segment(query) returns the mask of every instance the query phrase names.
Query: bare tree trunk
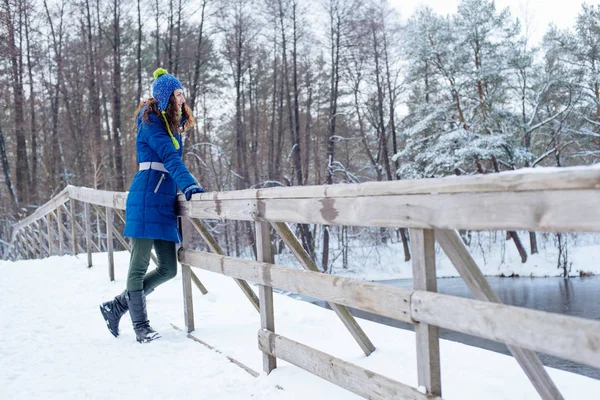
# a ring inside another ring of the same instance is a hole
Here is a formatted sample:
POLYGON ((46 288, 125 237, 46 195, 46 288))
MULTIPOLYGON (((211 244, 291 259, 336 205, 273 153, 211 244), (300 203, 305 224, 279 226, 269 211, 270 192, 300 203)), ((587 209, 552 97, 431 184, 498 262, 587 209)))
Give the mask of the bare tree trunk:
POLYGON ((194 71, 193 80, 191 87, 190 100, 190 104, 191 108, 195 110, 196 102, 197 98, 199 94, 200 76, 200 70, 202 65, 205 61, 202 55, 204 43, 204 33, 205 11, 207 0, 203 0, 201 8, 201 17, 199 26, 198 39, 197 46, 195 54, 194 71))
POLYGON ((137 84, 136 101, 142 101, 142 63, 141 59, 142 53, 142 31, 141 8, 141 0, 137 0, 137 15, 138 19, 137 40, 136 48, 137 68, 137 84))
POLYGON ((92 167, 94 174, 93 182, 95 188, 100 188, 104 183, 102 177, 103 154, 101 116, 101 111, 98 86, 97 81, 99 72, 97 71, 96 58, 93 41, 91 17, 91 13, 89 4, 89 0, 86 0, 87 41, 88 63, 88 85, 90 104, 90 114, 91 128, 93 135, 93 140, 91 141, 92 167))
POLYGON ((304 137, 304 144, 303 151, 304 149, 303 166, 303 183, 307 185, 309 181, 310 169, 310 158, 311 152, 310 148, 312 132, 312 113, 312 104, 313 100, 312 81, 311 83, 312 78, 309 71, 306 75, 307 75, 307 80, 306 84, 307 88, 306 115, 306 121, 304 137))
MULTIPOLYGON (((285 79, 285 90, 290 134, 292 141, 292 156, 294 171, 294 177, 298 185, 302 185, 302 176, 300 152, 300 144, 298 132, 297 119, 293 116, 297 113, 297 93, 293 93, 296 103, 292 104, 290 83, 289 78, 289 70, 287 54, 287 42, 285 29, 284 10, 283 0, 279 0, 279 14, 281 30, 283 67, 283 75, 285 79)), ((297 89, 297 72, 295 64, 295 50, 294 48, 293 57, 294 66, 292 71, 294 83, 294 89, 297 89)), ((291 6, 295 11, 295 3, 291 6)), ((292 22, 295 24, 295 20, 292 22)))
MULTIPOLYGON (((293 0, 292 7, 293 38, 292 43, 293 48, 292 52, 293 74, 293 80, 294 102, 293 106, 294 110, 294 147, 293 156, 296 172, 296 179, 299 185, 303 185, 303 175, 301 157, 301 145, 300 132, 299 109, 299 96, 298 79, 297 56, 297 44, 298 40, 297 23, 297 7, 298 5, 297 0, 293 0)), ((308 226, 304 225, 304 228, 308 229, 308 226)), ((303 232, 305 230, 301 228, 303 232)))
MULTIPOLYGON (((338 92, 340 78, 340 74, 339 70, 341 46, 341 34, 342 23, 339 9, 337 8, 339 4, 330 1, 329 17, 330 21, 330 33, 331 63, 330 97, 329 118, 329 129, 327 145, 327 171, 326 184, 333 184, 333 169, 336 122, 339 91, 338 92)), ((329 243, 330 235, 328 226, 324 226, 323 239, 322 270, 327 273, 329 260, 329 243)))
MULTIPOLYGON (((15 12, 11 10, 9 0, 5 0, 5 15, 7 27, 7 41, 11 70, 11 81, 13 90, 15 135, 17 147, 16 151, 17 155, 16 172, 16 185, 17 195, 21 202, 27 202, 29 197, 28 176, 29 166, 27 157, 26 136, 24 121, 24 101, 21 50, 17 48, 15 41, 15 28, 13 19, 15 12)), ((17 15, 21 15, 20 10, 17 15)))
POLYGON ((537 254, 538 252, 537 240, 535 232, 529 232, 530 244, 530 253, 533 254, 537 254))
POLYGON ((11 173, 5 145, 4 136, 0 124, 0 156, 4 173, 5 181, 6 186, 12 199, 15 212, 19 209, 19 204, 15 192, 11 175, 11 173))
POLYGON ((29 176, 29 186, 31 199, 36 202, 38 201, 38 185, 36 184, 38 180, 38 152, 37 135, 38 137, 36 118, 37 113, 35 110, 36 93, 34 89, 33 72, 33 66, 31 58, 30 25, 30 18, 29 9, 25 9, 25 33, 27 48, 27 65, 28 73, 30 98, 29 99, 31 123, 30 127, 31 149, 31 173, 29 176))
POLYGON ((384 95, 383 91, 380 65, 379 58, 380 58, 379 51, 379 41, 377 37, 377 33, 375 27, 375 22, 373 20, 371 30, 372 30, 375 65, 375 76, 377 88, 378 110, 378 121, 377 125, 379 125, 378 129, 380 137, 380 143, 381 155, 379 158, 383 163, 388 180, 393 180, 390 164, 387 140, 384 118, 384 95))
MULTIPOLYGON (((515 245, 521 257, 522 264, 523 262, 524 264, 527 260, 527 254, 518 235, 515 231, 507 231, 507 234, 512 238, 515 245)), ((500 172, 499 167, 499 165, 496 157, 492 155, 492 161, 494 168, 495 172, 498 173, 500 172)))
POLYGON ((181 27, 182 5, 182 1, 178 0, 177 19, 177 24, 176 35, 175 46, 174 69, 174 73, 177 77, 179 70, 179 65, 181 38, 181 27))
POLYGON ((59 121, 60 93, 62 85, 62 70, 63 66, 62 53, 62 36, 64 9, 64 2, 59 11, 58 32, 56 32, 53 22, 46 0, 44 0, 44 5, 50 28, 55 59, 57 70, 53 96, 51 100, 52 115, 51 148, 50 166, 48 169, 55 172, 50 174, 50 178, 53 190, 62 185, 68 179, 62 147, 62 141, 60 133, 58 129, 59 121), (60 179, 60 174, 57 173, 61 168, 63 172, 63 179, 60 179))
POLYGON ((249 112, 249 126, 251 145, 250 163, 254 174, 254 178, 251 182, 258 184, 260 180, 260 173, 258 165, 259 152, 257 123, 258 115, 256 100, 257 94, 255 93, 256 89, 254 83, 255 78, 253 74, 252 65, 248 65, 248 94, 250 107, 249 112))
POLYGON ((173 40, 174 32, 173 34, 174 26, 174 15, 173 0, 169 0, 168 28, 167 43, 168 70, 171 72, 173 68, 174 61, 173 56, 173 40))
POLYGON ((156 66, 157 68, 161 66, 160 53, 160 16, 161 16, 159 4, 160 6, 160 4, 159 0, 156 0, 155 3, 156 10, 155 19, 155 25, 156 29, 155 34, 155 46, 156 62, 156 66))
POLYGON ((113 5, 113 57, 113 113, 112 117, 113 127, 113 140, 115 164, 115 169, 114 173, 115 179, 115 185, 114 187, 116 191, 124 191, 124 181, 121 138, 121 68, 120 45, 120 23, 121 13, 119 0, 114 0, 113 5))
POLYGON ((276 168, 275 139, 276 135, 275 128, 276 115, 278 110, 277 103, 278 75, 277 48, 277 25, 276 18, 273 26, 274 30, 273 35, 273 80, 272 101, 273 107, 271 115, 269 134, 268 169, 268 179, 271 181, 276 179, 276 171, 278 172, 276 168))
MULTIPOLYGON (((389 52, 387 38, 387 34, 384 24, 383 37, 383 51, 386 70, 386 74, 389 100, 389 132, 392 138, 392 151, 393 155, 396 155, 398 151, 397 143, 395 117, 396 89, 393 87, 389 63, 389 52)), ((398 157, 394 161, 395 170, 394 171, 394 176, 399 180, 399 173, 398 175, 399 165, 398 157)))

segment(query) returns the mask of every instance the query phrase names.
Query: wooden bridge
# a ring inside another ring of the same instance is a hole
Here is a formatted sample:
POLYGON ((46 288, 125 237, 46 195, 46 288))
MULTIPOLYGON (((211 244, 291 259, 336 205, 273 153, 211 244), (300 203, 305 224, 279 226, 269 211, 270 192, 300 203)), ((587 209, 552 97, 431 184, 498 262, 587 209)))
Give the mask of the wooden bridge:
MULTIPOLYGON (((185 320, 188 333, 195 329, 192 296, 192 282, 205 294, 206 289, 191 269, 198 268, 233 277, 260 314, 261 327, 256 338, 263 355, 263 368, 268 373, 277 367, 277 359, 284 360, 369 399, 432 399, 442 397, 438 327, 445 328, 505 343, 542 399, 563 399, 535 352, 540 352, 600 368, 600 321, 591 320, 503 305, 470 255, 455 229, 486 230, 520 230, 554 232, 600 232, 600 167, 575 167, 574 168, 531 170, 465 177, 323 186, 276 188, 200 194, 187 203, 180 195, 179 204, 183 242, 178 254, 182 268, 185 320), (276 334, 273 309, 273 288, 282 289, 327 301, 367 356, 376 348, 346 307, 352 307, 414 324, 416 336, 418 383, 427 393, 276 334), (320 273, 290 228, 288 223, 389 227, 409 227, 413 260, 413 289, 403 289, 320 273), (210 233, 202 219, 255 221, 257 261, 228 257, 210 233), (455 266, 476 300, 455 297, 436 293, 435 246, 436 240, 455 266), (274 264, 270 234, 276 233, 289 247, 306 272, 274 264), (194 231, 206 241, 211 253, 193 251, 188 244, 194 231), (258 296, 245 281, 258 284, 258 296)), ((90 267, 92 253, 106 247, 109 260, 109 278, 114 279, 113 239, 129 250, 129 244, 113 226, 115 214, 122 220, 127 194, 69 186, 31 215, 13 226, 10 244, 2 248, 4 258, 26 259, 66 253, 87 253, 90 267), (103 243, 92 240, 92 230, 104 226, 105 232, 103 243), (77 209, 78 202, 83 204, 83 212, 77 209)))

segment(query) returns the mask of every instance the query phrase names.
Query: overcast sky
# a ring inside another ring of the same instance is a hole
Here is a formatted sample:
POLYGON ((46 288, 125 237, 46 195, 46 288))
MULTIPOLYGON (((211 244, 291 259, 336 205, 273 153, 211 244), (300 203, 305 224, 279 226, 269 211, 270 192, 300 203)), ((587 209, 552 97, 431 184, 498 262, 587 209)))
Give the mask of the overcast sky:
MULTIPOLYGON (((549 24, 554 23, 560 28, 566 28, 574 26, 576 17, 579 12, 584 1, 580 0, 495 0, 497 10, 509 7, 513 16, 519 17, 523 22, 527 9, 531 22, 531 40, 536 43, 540 41, 546 31, 549 24)), ((443 15, 456 12, 458 0, 388 0, 390 4, 396 8, 400 13, 402 18, 405 19, 409 17, 419 5, 423 4, 431 7, 439 14, 443 15)), ((593 4, 588 0, 587 4, 593 4)))

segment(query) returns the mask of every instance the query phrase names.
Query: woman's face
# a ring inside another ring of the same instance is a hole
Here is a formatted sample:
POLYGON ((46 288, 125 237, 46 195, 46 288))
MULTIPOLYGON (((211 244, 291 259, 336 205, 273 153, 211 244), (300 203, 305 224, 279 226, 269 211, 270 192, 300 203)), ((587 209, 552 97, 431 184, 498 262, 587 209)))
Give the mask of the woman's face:
POLYGON ((182 107, 185 102, 185 98, 182 90, 180 89, 176 89, 173 93, 173 94, 177 108, 180 112, 182 109, 182 107))

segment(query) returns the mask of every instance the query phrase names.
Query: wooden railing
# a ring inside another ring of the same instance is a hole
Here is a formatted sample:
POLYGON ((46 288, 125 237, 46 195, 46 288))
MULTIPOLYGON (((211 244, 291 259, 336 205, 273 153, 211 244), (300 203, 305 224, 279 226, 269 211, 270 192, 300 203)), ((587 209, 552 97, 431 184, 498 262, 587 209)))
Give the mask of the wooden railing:
MULTIPOLYGON (((600 368, 600 322, 503 305, 470 255, 455 229, 490 230, 518 230, 560 232, 600 232, 600 167, 524 171, 467 177, 324 186, 260 189, 195 195, 189 203, 179 197, 179 208, 182 221, 183 243, 178 255, 182 266, 185 320, 188 333, 194 330, 194 321, 191 282, 197 282, 191 268, 199 268, 233 277, 260 314, 261 328, 258 333, 258 345, 263 354, 263 368, 267 373, 276 368, 276 358, 287 361, 364 397, 376 399, 400 398, 411 399, 439 398, 442 394, 438 326, 505 343, 543 399, 562 399, 560 392, 535 354, 541 352, 600 368), (418 385, 426 388, 426 395, 410 386, 352 364, 276 334, 273 307, 273 287, 328 301, 363 351, 369 355, 375 348, 346 307, 352 307, 414 324, 416 334, 418 385), (402 289, 319 273, 287 223, 337 224, 360 226, 409 227, 413 259, 413 289, 402 289), (257 261, 228 257, 200 219, 227 219, 255 221, 257 261), (436 240, 455 266, 476 299, 466 299, 436 293, 435 246, 436 240), (274 265, 271 247, 271 231, 275 232, 289 247, 306 271, 274 265), (206 241, 212 253, 193 251, 189 245, 192 228, 206 241), (259 298, 245 282, 258 283, 259 298)), ((106 208, 107 233, 116 234, 109 226, 109 210, 124 208, 125 194, 70 187, 13 228, 10 256, 23 258, 58 249, 52 242, 48 215, 62 207, 69 198, 106 208), (38 222, 46 218, 47 236, 38 222)), ((89 255, 92 251, 89 236, 89 206, 86 206, 86 247, 89 255)), ((77 250, 77 224, 72 222, 71 246, 77 250)), ((75 215, 72 200, 70 215, 75 215)), ((55 219, 61 224, 59 211, 55 219)))

